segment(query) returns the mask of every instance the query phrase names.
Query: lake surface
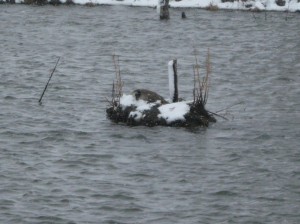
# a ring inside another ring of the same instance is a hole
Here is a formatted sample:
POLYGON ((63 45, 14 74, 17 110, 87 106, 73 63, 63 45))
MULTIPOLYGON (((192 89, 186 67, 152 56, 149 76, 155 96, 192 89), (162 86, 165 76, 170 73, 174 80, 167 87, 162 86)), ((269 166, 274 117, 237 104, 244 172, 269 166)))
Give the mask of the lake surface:
POLYGON ((279 223, 296 224, 300 223, 300 65, 300 14, 268 13, 266 21, 264 13, 255 14, 236 11, 224 11, 212 12, 195 9, 186 9, 187 19, 182 21, 180 9, 171 9, 171 21, 159 21, 155 9, 114 6, 87 7, 83 6, 41 7, 18 5, 0 5, 0 172, 0 223, 158 223, 162 224, 175 223, 279 223), (178 61, 179 85, 180 97, 192 99, 194 48, 198 51, 200 64, 203 66, 208 47, 211 53, 212 71, 210 92, 207 109, 225 115, 229 120, 218 118, 218 122, 207 128, 194 129, 159 127, 131 127, 112 123, 106 117, 105 111, 115 73, 111 54, 120 54, 121 75, 125 83, 124 92, 128 93, 137 88, 148 88, 168 97, 167 62, 176 57, 178 61), (40 105, 38 101, 59 56, 61 59, 40 105), (226 110, 230 105, 239 104, 226 110))

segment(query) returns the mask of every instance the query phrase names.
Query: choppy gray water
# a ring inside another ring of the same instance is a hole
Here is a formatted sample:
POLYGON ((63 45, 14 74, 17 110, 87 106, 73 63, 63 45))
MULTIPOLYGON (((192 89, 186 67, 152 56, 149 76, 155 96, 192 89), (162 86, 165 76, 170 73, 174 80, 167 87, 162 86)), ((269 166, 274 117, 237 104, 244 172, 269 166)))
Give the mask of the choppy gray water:
POLYGON ((180 20, 181 10, 171 10, 171 21, 159 21, 153 8, 113 7, 50 6, 36 7, 17 5, 11 6, 1 5, 0 10, 0 109, 0 223, 294 223, 300 223, 300 102, 300 43, 299 14, 290 14, 287 22, 285 13, 268 13, 266 21, 263 14, 255 14, 231 11, 210 12, 201 10, 186 10, 187 20, 180 20), (205 58, 206 50, 210 48, 213 67, 209 100, 207 108, 212 111, 217 111, 238 102, 243 103, 228 110, 228 121, 219 118, 217 123, 209 127, 195 130, 161 127, 148 128, 117 125, 106 119, 105 110, 107 104, 104 97, 110 95, 114 71, 111 55, 115 53, 120 54, 120 63, 126 92, 141 87, 155 90, 164 96, 168 96, 167 73, 167 61, 177 57, 179 66, 180 94, 187 99, 191 97, 192 84, 193 45, 198 49, 202 64, 205 58), (59 55, 61 60, 43 99, 43 105, 38 105, 38 100, 59 55))

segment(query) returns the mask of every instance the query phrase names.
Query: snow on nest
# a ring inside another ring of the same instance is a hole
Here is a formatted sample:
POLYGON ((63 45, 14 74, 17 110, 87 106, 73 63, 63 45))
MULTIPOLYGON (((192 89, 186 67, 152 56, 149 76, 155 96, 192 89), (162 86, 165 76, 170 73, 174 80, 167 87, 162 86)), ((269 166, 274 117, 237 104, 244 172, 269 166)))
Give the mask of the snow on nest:
POLYGON ((152 107, 157 106, 160 113, 158 114, 158 118, 162 118, 165 119, 168 124, 178 120, 185 121, 184 115, 188 113, 190 109, 190 107, 187 102, 183 101, 184 102, 179 102, 166 104, 159 106, 162 103, 159 101, 155 103, 149 103, 143 100, 136 100, 134 96, 130 95, 127 95, 123 94, 123 95, 120 99, 120 106, 121 106, 123 110, 127 107, 134 106, 136 107, 135 111, 131 111, 129 115, 129 118, 133 118, 137 121, 139 121, 143 118, 144 114, 145 111, 150 110, 151 110, 152 107))
POLYGON ((133 105, 137 107, 137 109, 135 110, 141 111, 148 110, 155 105, 157 104, 155 103, 147 103, 146 101, 142 100, 136 100, 134 96, 133 95, 129 95, 123 94, 123 95, 120 99, 120 105, 124 110, 127 106, 128 107, 133 105))
POLYGON ((190 109, 190 107, 187 103, 183 101, 184 102, 179 102, 167 104, 163 105, 158 108, 160 112, 161 113, 157 116, 160 118, 162 118, 166 120, 168 124, 177 120, 180 120, 185 121, 184 115, 188 113, 190 109))

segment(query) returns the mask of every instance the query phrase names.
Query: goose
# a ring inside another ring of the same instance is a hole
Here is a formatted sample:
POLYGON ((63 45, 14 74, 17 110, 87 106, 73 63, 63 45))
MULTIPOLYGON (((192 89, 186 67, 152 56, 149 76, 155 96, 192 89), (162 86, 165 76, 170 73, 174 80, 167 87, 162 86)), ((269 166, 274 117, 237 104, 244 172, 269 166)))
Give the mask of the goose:
POLYGON ((160 103, 162 104, 166 104, 167 102, 163 97, 156 93, 152 91, 145 89, 137 89, 133 91, 132 95, 134 95, 136 100, 143 100, 148 102, 149 103, 154 103, 158 101, 162 102, 160 103))
MULTIPOLYGON (((168 72, 169 86, 169 90, 170 98, 171 102, 178 102, 178 88, 177 69, 177 60, 172 60, 168 62, 168 72)), ((137 89, 132 92, 132 94, 136 100, 143 100, 148 102, 149 103, 154 103, 160 101, 162 105, 163 104, 167 104, 168 102, 161 96, 155 92, 145 89, 137 89)))

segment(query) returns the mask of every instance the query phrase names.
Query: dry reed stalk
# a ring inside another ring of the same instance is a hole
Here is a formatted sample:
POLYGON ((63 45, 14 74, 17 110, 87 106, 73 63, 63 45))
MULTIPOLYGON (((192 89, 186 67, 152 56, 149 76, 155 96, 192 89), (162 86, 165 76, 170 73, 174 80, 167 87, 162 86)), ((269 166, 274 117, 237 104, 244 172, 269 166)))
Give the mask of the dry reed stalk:
POLYGON ((200 76, 200 72, 199 70, 200 66, 198 62, 198 59, 196 53, 198 51, 194 50, 195 64, 193 67, 194 75, 194 102, 196 102, 198 98, 202 98, 202 90, 200 76))
POLYGON ((204 89, 204 106, 207 103, 209 90, 209 79, 210 81, 209 77, 211 73, 211 69, 210 54, 210 49, 208 48, 206 60, 206 75, 202 83, 203 87, 201 88, 204 89))
POLYGON ((193 66, 194 78, 194 83, 193 96, 193 100, 194 98, 193 102, 197 101, 196 100, 196 73, 195 66, 193 66))
POLYGON ((200 67, 198 61, 198 59, 196 53, 195 54, 195 65, 193 66, 194 76, 194 85, 193 96, 194 100, 193 103, 196 104, 200 103, 204 106, 207 103, 209 90, 209 79, 211 72, 210 52, 209 48, 208 51, 206 59, 206 74, 204 78, 203 76, 202 82, 200 78, 200 73, 199 69, 200 67))
POLYGON ((117 106, 120 101, 120 99, 123 94, 123 93, 122 89, 124 84, 122 80, 121 75, 119 63, 119 56, 114 54, 113 53, 113 57, 112 55, 115 71, 115 80, 113 81, 112 88, 112 99, 110 103, 113 107, 117 106))

